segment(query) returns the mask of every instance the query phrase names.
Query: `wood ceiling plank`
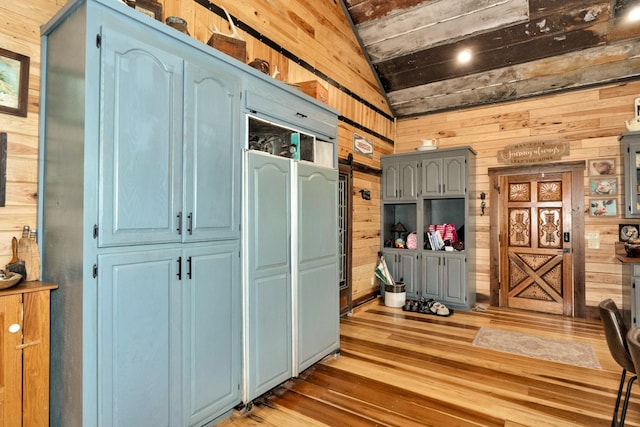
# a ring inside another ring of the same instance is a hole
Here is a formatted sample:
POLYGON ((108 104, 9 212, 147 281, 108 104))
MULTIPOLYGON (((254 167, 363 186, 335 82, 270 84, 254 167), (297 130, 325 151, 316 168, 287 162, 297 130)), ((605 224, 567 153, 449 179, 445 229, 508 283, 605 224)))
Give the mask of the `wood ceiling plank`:
POLYGON ((432 0, 396 0, 392 1, 386 0, 344 0, 345 4, 353 21, 354 25, 358 25, 379 19, 390 14, 406 9, 412 8, 423 3, 431 1, 432 0))
POLYGON ((369 24, 357 26, 363 44, 368 52, 373 63, 390 58, 400 56, 432 46, 460 39, 471 34, 476 34, 526 21, 529 17, 528 0, 465 0, 458 2, 443 0, 424 5, 382 18, 369 24))
POLYGON ((640 39, 633 39, 615 45, 601 46, 516 66, 511 66, 487 72, 419 86, 389 93, 388 97, 396 116, 403 117, 431 112, 516 100, 522 98, 598 84, 604 84, 629 78, 640 78, 640 39))
MULTIPOLYGON (((549 15, 541 15, 535 23, 526 23, 469 38, 459 42, 429 49, 375 64, 376 69, 386 90, 390 92, 417 85, 446 79, 526 62, 606 43, 606 35, 610 28, 608 8, 602 9, 586 22, 584 17, 588 10, 594 12, 593 7, 587 9, 577 9, 561 15, 552 10, 549 15), (455 55, 464 48, 470 48, 474 54, 473 62, 463 67, 458 64, 455 55)), ((637 25, 634 29, 636 36, 640 34, 640 29, 637 25)))

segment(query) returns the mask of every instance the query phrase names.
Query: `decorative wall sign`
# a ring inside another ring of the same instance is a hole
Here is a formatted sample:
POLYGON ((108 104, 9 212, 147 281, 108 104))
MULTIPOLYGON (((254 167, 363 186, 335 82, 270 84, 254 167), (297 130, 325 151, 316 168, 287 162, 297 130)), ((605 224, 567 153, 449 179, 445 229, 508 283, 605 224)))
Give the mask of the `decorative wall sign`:
POLYGON ((369 140, 362 136, 354 133, 354 138, 353 136, 354 144, 354 150, 356 153, 364 155, 368 157, 373 158, 373 154, 374 150, 373 143, 369 140))
POLYGON ((498 161, 507 164, 530 164, 560 160, 562 157, 570 154, 570 147, 569 143, 551 142, 531 142, 529 143, 516 144, 506 147, 498 153, 498 161))
POLYGON ((0 48, 0 112, 26 117, 27 113, 28 87, 30 58, 26 56, 0 48))

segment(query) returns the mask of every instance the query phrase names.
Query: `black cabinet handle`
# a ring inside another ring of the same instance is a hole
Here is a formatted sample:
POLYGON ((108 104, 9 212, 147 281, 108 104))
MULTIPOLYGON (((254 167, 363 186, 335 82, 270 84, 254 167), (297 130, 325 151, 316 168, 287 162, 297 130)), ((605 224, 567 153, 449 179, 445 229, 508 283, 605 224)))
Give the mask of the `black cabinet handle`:
POLYGON ((180 211, 177 215, 177 231, 180 236, 182 233, 182 212, 180 211))
POLYGON ((190 255, 187 260, 188 267, 187 276, 190 280, 192 277, 192 258, 190 255))
POLYGON ((189 235, 192 235, 193 214, 191 211, 188 215, 187 220, 188 220, 187 225, 188 228, 187 229, 189 235))
POLYGON ((178 280, 182 280, 182 257, 179 257, 177 261, 178 265, 178 269, 177 276, 178 280))

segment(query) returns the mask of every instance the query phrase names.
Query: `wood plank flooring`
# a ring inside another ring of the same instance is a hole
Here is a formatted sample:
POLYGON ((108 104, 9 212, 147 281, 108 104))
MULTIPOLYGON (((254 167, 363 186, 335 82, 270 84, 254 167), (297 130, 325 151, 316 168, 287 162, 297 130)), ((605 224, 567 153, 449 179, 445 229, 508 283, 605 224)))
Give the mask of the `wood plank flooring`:
MULTIPOLYGON (((492 307, 486 312, 456 312, 449 317, 410 313, 384 306, 378 299, 359 307, 352 316, 341 319, 341 347, 339 355, 329 357, 257 400, 249 411, 237 411, 218 426, 403 426, 609 426, 621 370, 609 354, 600 322, 492 307), (478 329, 482 326, 552 338, 591 343, 603 369, 592 369, 494 351, 472 346, 472 341, 478 329)), ((627 426, 640 426, 640 387, 636 384, 627 417, 627 426)))

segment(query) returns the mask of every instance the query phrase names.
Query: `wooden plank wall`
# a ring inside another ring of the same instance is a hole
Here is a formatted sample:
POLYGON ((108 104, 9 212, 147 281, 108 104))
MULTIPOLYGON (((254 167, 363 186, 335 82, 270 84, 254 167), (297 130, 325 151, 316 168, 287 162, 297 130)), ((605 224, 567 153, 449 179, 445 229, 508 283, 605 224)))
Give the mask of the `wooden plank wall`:
POLYGON ((7 132, 7 145, 6 202, 5 207, 0 207, 0 266, 4 266, 11 256, 11 237, 20 237, 23 225, 36 226, 37 206, 38 120, 40 88, 40 25, 49 20, 65 2, 61 0, 31 0, 27 2, 16 2, 9 0, 0 0, 0 14, 2 21, 0 28, 0 47, 30 57, 30 69, 27 117, 4 114, 0 114, 0 132, 7 132))
MULTIPOLYGON (((611 158, 616 159, 616 175, 619 181, 617 201, 617 217, 591 217, 587 211, 584 215, 586 233, 599 232, 599 248, 590 248, 585 242, 586 306, 595 306, 603 299, 611 297, 621 304, 621 265, 614 257, 614 244, 618 239, 618 223, 638 223, 638 221, 623 219, 624 188, 623 159, 618 137, 626 129, 624 121, 634 117, 634 99, 640 95, 640 82, 632 82, 496 105, 397 120, 396 152, 414 151, 424 138, 436 138, 440 147, 470 145, 478 152, 474 176, 476 193, 471 195, 471 225, 476 234, 475 258, 470 262, 471 280, 476 281, 479 292, 489 295, 489 213, 491 206, 487 206, 487 214, 480 216, 479 192, 491 193, 487 172, 488 168, 506 166, 497 161, 497 152, 508 145, 531 142, 569 142, 570 154, 561 161, 572 161, 611 158)), ((587 170, 584 179, 586 207, 591 197, 587 170)))
MULTIPOLYGON (((379 155, 392 152, 395 126, 385 99, 362 53, 339 3, 331 0, 304 1, 270 0, 250 0, 239 2, 232 0, 215 0, 215 5, 224 7, 233 16, 292 53, 336 83, 321 79, 295 61, 290 60, 261 41, 239 31, 247 42, 247 63, 256 58, 264 59, 279 70, 278 79, 288 83, 318 79, 328 91, 330 105, 338 110, 343 118, 339 124, 339 157, 345 159, 353 150, 353 132, 365 136, 374 144, 375 154, 373 159, 354 153, 354 162, 379 169, 379 155)), ((0 29, 0 47, 31 57, 28 118, 0 114, 0 132, 8 132, 7 206, 0 209, 0 266, 10 259, 10 241, 13 236, 19 237, 23 225, 36 226, 37 204, 38 119, 40 88, 40 26, 47 22, 66 2, 65 0, 30 0, 26 2, 0 0, 3 23, 0 29)), ((354 178, 354 211, 353 298, 357 299, 372 292, 376 287, 371 285, 379 243, 379 175, 368 173, 356 172, 354 178), (371 201, 362 200, 359 189, 371 190, 371 201)), ((208 39, 214 23, 222 32, 229 32, 229 27, 225 20, 193 0, 162 0, 165 16, 179 16, 186 19, 191 36, 205 43, 208 39)))

